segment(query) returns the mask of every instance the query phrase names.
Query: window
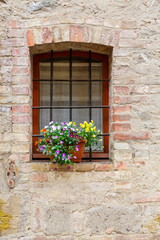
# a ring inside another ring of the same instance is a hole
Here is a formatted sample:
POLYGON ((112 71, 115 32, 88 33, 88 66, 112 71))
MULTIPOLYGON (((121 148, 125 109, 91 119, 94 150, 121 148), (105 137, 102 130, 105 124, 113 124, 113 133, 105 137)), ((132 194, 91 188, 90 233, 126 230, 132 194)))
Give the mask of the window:
POLYGON ((109 72, 109 65, 108 56, 91 52, 73 51, 71 48, 69 51, 57 52, 35 55, 33 59, 33 136, 33 159, 46 159, 48 158, 36 151, 36 147, 34 144, 40 137, 40 130, 51 121, 63 122, 74 121, 78 124, 84 121, 94 121, 97 128, 101 130, 103 137, 103 141, 100 143, 105 147, 100 152, 93 149, 86 149, 82 160, 88 161, 103 160, 108 158, 109 148, 109 78, 108 80, 109 72))

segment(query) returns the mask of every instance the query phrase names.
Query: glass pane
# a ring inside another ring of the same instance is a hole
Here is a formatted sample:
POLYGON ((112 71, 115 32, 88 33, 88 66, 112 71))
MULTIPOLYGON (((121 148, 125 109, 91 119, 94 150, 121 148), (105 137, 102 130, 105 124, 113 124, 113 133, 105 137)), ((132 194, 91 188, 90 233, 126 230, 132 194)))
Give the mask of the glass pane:
POLYGON ((46 80, 50 79, 50 62, 40 62, 39 65, 39 71, 40 79, 42 79, 46 80))
POLYGON ((75 80, 88 80, 89 78, 89 63, 87 62, 80 62, 80 58, 79 60, 75 61, 77 60, 73 60, 72 67, 72 79, 75 80))
POLYGON ((40 81, 39 84, 39 94, 40 92, 39 98, 39 102, 40 106, 50 106, 50 83, 46 81, 40 81))
POLYGON ((103 86, 102 84, 104 83, 100 82, 92 82, 91 91, 92 101, 92 105, 95 106, 99 106, 103 105, 103 91, 102 86, 103 86))
POLYGON ((72 85, 72 105, 75 106, 88 106, 89 104, 89 83, 85 82, 73 82, 72 85))
POLYGON ((53 109, 52 112, 53 119, 51 119, 55 122, 61 123, 62 122, 69 122, 69 109, 53 109))
POLYGON ((92 119, 95 125, 97 130, 100 130, 100 132, 103 132, 103 109, 95 108, 93 108, 92 111, 92 119))
POLYGON ((69 80, 69 60, 57 59, 55 61, 54 59, 53 66, 53 79, 60 80, 69 80))
POLYGON ((102 62, 92 62, 91 65, 92 76, 92 80, 102 80, 103 78, 103 67, 102 62))
POLYGON ((40 130, 49 124, 50 120, 50 110, 48 109, 40 109, 39 112, 39 133, 40 131, 40 130))
POLYGON ((69 106, 69 89, 70 87, 69 82, 56 81, 55 83, 54 81, 53 88, 53 106, 69 106))
POLYGON ((73 122, 76 122, 77 123, 77 127, 78 127, 80 123, 86 121, 88 122, 89 120, 89 109, 72 109, 72 118, 73 122))

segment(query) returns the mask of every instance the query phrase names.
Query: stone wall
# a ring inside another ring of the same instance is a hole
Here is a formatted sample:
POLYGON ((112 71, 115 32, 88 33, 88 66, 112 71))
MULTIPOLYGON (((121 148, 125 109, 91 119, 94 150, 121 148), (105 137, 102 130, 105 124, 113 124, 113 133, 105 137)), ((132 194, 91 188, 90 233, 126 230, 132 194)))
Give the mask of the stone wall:
POLYGON ((160 122, 160 79, 159 63, 160 57, 160 9, 159 0, 128 1, 122 0, 114 1, 104 0, 56 0, 18 1, 0 0, 0 7, 0 144, 0 239, 9 240, 160 240, 160 178, 159 174, 160 162, 160 136, 159 132, 160 122), (76 49, 91 49, 96 52, 109 54, 111 65, 110 104, 110 161, 101 163, 89 163, 75 164, 68 172, 65 166, 55 171, 53 164, 31 161, 31 140, 32 118, 31 112, 32 100, 32 54, 48 51, 52 49, 65 49, 71 46, 76 49))

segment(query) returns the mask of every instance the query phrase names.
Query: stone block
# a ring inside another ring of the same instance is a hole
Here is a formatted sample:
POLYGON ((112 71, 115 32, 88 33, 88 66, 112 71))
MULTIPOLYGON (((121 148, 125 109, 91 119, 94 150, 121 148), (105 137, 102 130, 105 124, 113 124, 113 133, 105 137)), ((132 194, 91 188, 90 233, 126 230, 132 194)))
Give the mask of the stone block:
POLYGON ((114 206, 106 207, 108 206, 104 206, 102 207, 95 207, 88 210, 87 215, 87 226, 92 234, 101 234, 105 232, 107 228, 113 228, 115 233, 128 234, 128 232, 133 233, 139 233, 141 229, 142 219, 142 211, 140 207, 134 206, 114 206))
POLYGON ((71 231, 71 222, 70 211, 67 207, 63 206, 54 206, 52 207, 48 207, 50 208, 46 209, 45 216, 46 221, 45 233, 48 235, 65 234, 70 233, 71 231))

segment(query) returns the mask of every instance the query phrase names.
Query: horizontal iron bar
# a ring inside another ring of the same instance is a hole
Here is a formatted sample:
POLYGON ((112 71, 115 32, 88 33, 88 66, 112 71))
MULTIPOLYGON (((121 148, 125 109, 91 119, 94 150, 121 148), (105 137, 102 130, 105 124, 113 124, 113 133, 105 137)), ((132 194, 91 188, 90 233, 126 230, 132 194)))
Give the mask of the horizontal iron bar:
POLYGON ((71 108, 77 109, 92 108, 111 108, 108 106, 38 106, 36 107, 32 107, 32 109, 73 109, 71 108))
MULTIPOLYGON (((109 133, 106 133, 102 134, 98 134, 98 136, 110 136, 110 134, 109 133)), ((39 134, 36 134, 32 135, 32 137, 43 137, 43 136, 39 134)))
POLYGON ((64 80, 60 79, 55 80, 54 78, 54 80, 46 79, 33 79, 33 81, 46 81, 51 82, 49 81, 58 82, 56 81, 65 82, 91 82, 89 81, 94 82, 106 82, 110 81, 110 79, 106 79, 102 80, 104 79, 98 80, 99 79, 95 80, 72 80, 70 79, 66 80, 68 79, 64 80))

